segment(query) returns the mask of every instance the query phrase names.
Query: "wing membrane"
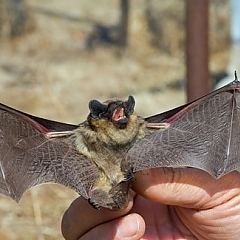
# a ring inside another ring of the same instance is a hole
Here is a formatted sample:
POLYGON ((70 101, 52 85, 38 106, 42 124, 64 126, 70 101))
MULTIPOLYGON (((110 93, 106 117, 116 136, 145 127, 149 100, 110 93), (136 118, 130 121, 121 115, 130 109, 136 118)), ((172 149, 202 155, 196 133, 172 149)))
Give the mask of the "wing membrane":
MULTIPOLYGON (((126 158, 123 162, 123 168, 127 167, 127 162, 131 161, 134 171, 158 167, 192 167, 204 170, 216 178, 218 178, 229 172, 234 170, 240 166, 239 155, 240 157, 240 129, 239 125, 240 121, 240 115, 239 111, 240 105, 240 96, 239 94, 240 84, 237 82, 231 84, 200 99, 194 102, 184 106, 184 108, 179 107, 180 112, 174 112, 165 122, 172 122, 167 129, 156 132, 140 141, 129 151, 126 158)), ((156 116, 154 116, 154 122, 156 122, 156 116)))
MULTIPOLYGON (((62 184, 75 190, 84 197, 88 199, 88 193, 89 189, 98 175, 98 170, 94 164, 76 150, 72 142, 69 137, 64 138, 54 138, 48 139, 44 133, 46 127, 41 125, 34 120, 34 124, 26 120, 29 116, 14 110, 9 111, 7 106, 0 106, 0 192, 11 197, 15 200, 18 201, 23 193, 30 187, 43 183, 50 182, 62 184), (44 127, 44 131, 41 132, 42 127, 44 127), (37 129, 35 125, 40 125, 37 129)), ((62 129, 69 131, 68 124, 60 123, 62 129)), ((50 125, 57 131, 59 130, 58 126, 50 125)), ((44 120, 46 125, 52 121, 44 120)))

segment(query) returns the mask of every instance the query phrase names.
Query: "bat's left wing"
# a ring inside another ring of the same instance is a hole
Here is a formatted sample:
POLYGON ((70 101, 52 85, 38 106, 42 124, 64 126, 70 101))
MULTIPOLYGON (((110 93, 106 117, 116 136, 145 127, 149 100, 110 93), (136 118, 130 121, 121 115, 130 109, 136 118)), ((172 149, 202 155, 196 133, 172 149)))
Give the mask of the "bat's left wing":
POLYGON ((164 130, 158 130, 149 136, 137 142, 129 152, 123 161, 122 168, 124 169, 132 167, 134 172, 146 169, 161 167, 192 167, 204 170, 216 178, 218 178, 240 167, 240 82, 236 80, 222 88, 211 93, 193 102, 164 113, 152 117, 146 118, 147 125, 151 127, 158 123, 164 123, 166 127, 164 130))
POLYGON ((75 190, 82 196, 87 199, 89 198, 89 191, 95 181, 99 176, 97 167, 85 156, 78 151, 71 138, 73 132, 78 126, 58 122, 40 118, 24 113, 4 105, 0 103, 0 193, 9 196, 18 201, 23 193, 29 188, 40 184, 49 182, 62 184, 75 190))

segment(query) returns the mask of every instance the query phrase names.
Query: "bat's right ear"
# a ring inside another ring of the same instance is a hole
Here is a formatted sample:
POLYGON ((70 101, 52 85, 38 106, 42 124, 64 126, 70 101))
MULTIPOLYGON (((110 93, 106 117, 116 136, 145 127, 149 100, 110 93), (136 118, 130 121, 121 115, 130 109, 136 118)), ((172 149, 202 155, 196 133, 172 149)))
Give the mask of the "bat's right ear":
POLYGON ((135 100, 133 96, 130 95, 128 98, 128 99, 125 103, 125 104, 126 110, 125 108, 127 115, 131 115, 134 111, 135 104, 135 100))
POLYGON ((107 106, 96 100, 91 100, 89 103, 90 115, 95 119, 100 119, 103 115, 107 109, 107 106))

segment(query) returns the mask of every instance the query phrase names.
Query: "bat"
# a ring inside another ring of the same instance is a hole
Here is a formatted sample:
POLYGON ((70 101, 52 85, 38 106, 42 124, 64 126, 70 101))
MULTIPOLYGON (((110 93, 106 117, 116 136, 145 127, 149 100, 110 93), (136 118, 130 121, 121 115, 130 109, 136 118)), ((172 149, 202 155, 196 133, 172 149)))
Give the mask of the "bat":
POLYGON ((96 100, 90 100, 89 105, 90 113, 85 121, 77 125, 73 125, 45 119, 30 115, 1 104, 0 109, 0 193, 11 197, 18 202, 25 190, 42 183, 52 182, 64 185, 76 191, 96 209, 103 207, 111 209, 121 209, 126 207, 129 201, 128 194, 135 173, 141 170, 162 167, 171 167, 175 168, 188 167, 200 169, 205 171, 217 179, 228 173, 237 169, 240 165, 240 83, 235 75, 235 80, 229 84, 188 104, 183 105, 174 109, 146 118, 136 115, 134 111, 135 101, 131 95, 127 100, 112 99, 102 103, 96 100))

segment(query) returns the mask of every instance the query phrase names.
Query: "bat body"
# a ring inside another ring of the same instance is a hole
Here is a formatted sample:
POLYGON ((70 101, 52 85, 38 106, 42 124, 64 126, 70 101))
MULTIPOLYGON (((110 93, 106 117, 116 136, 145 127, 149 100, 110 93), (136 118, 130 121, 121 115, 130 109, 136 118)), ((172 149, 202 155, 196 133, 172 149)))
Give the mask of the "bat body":
POLYGON ((135 100, 131 95, 126 102, 116 99, 101 103, 96 100, 90 101, 89 105, 90 113, 86 121, 78 125, 67 124, 40 118, 27 114, 1 104, 0 109, 0 193, 11 197, 17 201, 27 189, 42 183, 51 182, 62 184, 73 189, 90 202, 95 208, 104 207, 112 209, 117 209, 126 207, 128 203, 128 193, 135 172, 150 168, 163 167, 194 167, 205 171, 217 178, 237 169, 240 165, 240 125, 240 82, 236 79, 231 83, 197 100, 174 109, 151 117, 145 118, 138 116, 134 113, 135 100))

